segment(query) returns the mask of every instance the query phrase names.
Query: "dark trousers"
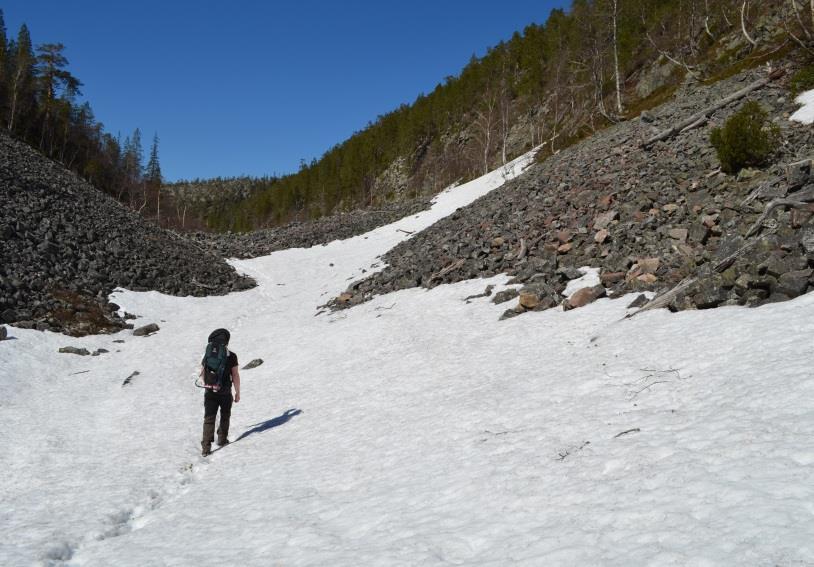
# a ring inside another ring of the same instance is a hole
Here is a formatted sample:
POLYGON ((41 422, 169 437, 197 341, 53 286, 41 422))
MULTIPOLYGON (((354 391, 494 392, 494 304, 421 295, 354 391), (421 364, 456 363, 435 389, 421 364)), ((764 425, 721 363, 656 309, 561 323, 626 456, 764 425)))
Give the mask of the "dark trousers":
POLYGON ((202 444, 204 446, 210 446, 214 440, 215 428, 215 422, 218 409, 220 409, 220 419, 217 431, 218 433, 218 444, 222 445, 228 438, 231 410, 233 399, 231 392, 223 394, 207 391, 204 397, 204 407, 205 409, 202 444))

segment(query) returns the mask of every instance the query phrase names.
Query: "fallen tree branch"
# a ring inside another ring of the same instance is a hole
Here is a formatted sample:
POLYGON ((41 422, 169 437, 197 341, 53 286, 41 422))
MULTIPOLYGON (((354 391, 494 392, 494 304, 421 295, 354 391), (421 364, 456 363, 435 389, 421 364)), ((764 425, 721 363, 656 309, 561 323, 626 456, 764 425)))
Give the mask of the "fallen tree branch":
POLYGON ((804 208, 809 206, 814 199, 814 194, 809 192, 800 195, 797 199, 784 199, 782 198, 774 199, 767 204, 765 210, 752 226, 747 233, 747 237, 757 234, 769 215, 777 208, 783 206, 788 206, 794 208, 804 208))
POLYGON ((517 256, 517 260, 522 260, 526 255, 528 251, 528 247, 527 246, 525 238, 521 238, 520 241, 520 249, 517 256))
POLYGON ((439 271, 434 274, 430 275, 429 283, 437 279, 440 279, 451 272, 458 269, 464 265, 466 259, 460 259, 445 267, 439 271))
POLYGON ((665 140, 689 128, 697 127, 704 123, 717 111, 757 90, 766 86, 772 82, 777 80, 785 75, 785 70, 779 69, 770 73, 768 76, 758 80, 728 96, 721 100, 717 103, 695 114, 649 139, 645 141, 641 144, 641 148, 648 149, 657 142, 665 140))
POLYGON ((697 277, 688 277, 681 281, 674 287, 656 296, 638 310, 625 316, 626 319, 631 318, 642 312, 660 308, 667 307, 677 295, 694 284, 697 280, 697 277))

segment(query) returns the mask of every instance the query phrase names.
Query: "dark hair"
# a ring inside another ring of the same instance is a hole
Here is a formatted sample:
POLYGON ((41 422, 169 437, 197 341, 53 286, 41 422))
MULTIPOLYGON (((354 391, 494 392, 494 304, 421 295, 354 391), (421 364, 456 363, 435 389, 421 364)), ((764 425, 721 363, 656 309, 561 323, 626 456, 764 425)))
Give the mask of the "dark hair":
POLYGON ((217 342, 229 345, 228 344, 230 339, 230 332, 226 329, 220 328, 215 330, 211 333, 208 338, 208 342, 217 342))

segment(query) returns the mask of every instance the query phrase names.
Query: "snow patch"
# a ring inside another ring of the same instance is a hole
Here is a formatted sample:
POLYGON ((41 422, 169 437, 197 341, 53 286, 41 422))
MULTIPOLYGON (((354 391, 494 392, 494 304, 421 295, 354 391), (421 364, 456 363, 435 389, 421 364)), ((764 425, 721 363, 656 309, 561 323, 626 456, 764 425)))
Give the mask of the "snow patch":
POLYGON ((790 120, 799 122, 805 124, 814 124, 814 90, 810 90, 801 94, 796 98, 796 102, 802 105, 800 109, 791 115, 790 120))

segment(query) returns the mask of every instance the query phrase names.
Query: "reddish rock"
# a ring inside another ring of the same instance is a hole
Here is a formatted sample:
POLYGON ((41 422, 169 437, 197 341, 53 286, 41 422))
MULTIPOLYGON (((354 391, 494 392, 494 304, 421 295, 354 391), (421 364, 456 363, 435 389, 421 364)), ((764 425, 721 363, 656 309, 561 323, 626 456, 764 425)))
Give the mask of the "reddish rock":
POLYGON ((568 242, 559 246, 556 251, 561 254, 566 254, 573 248, 572 243, 568 242))
POLYGON ((625 272, 603 272, 600 276, 601 282, 605 285, 610 285, 623 281, 626 275, 625 272))
POLYGON ((600 244, 604 243, 607 239, 609 235, 609 233, 607 229, 602 229, 598 231, 594 237, 594 241, 599 244, 600 244))
POLYGON ((655 283, 658 279, 654 274, 650 273, 646 273, 638 276, 636 280, 647 285, 651 285, 655 283))
POLYGON ((593 287, 585 288, 579 290, 570 297, 567 303, 570 308, 579 308, 593 302, 599 298, 605 296, 606 291, 603 285, 598 285, 593 287))
POLYGON ((566 243, 570 241, 573 237, 571 232, 567 230, 561 230, 556 233, 557 240, 561 243, 566 243))
POLYGON ((613 221, 617 219, 619 215, 617 211, 612 210, 605 213, 598 215, 594 220, 593 226, 595 230, 599 230, 607 228, 613 221))
POLYGON ((519 304, 524 308, 528 310, 534 309, 540 305, 541 301, 540 297, 536 293, 530 292, 521 292, 519 298, 519 304))
POLYGON ((640 258, 637 262, 638 270, 640 274, 654 274, 658 269, 660 265, 660 258, 640 258))

